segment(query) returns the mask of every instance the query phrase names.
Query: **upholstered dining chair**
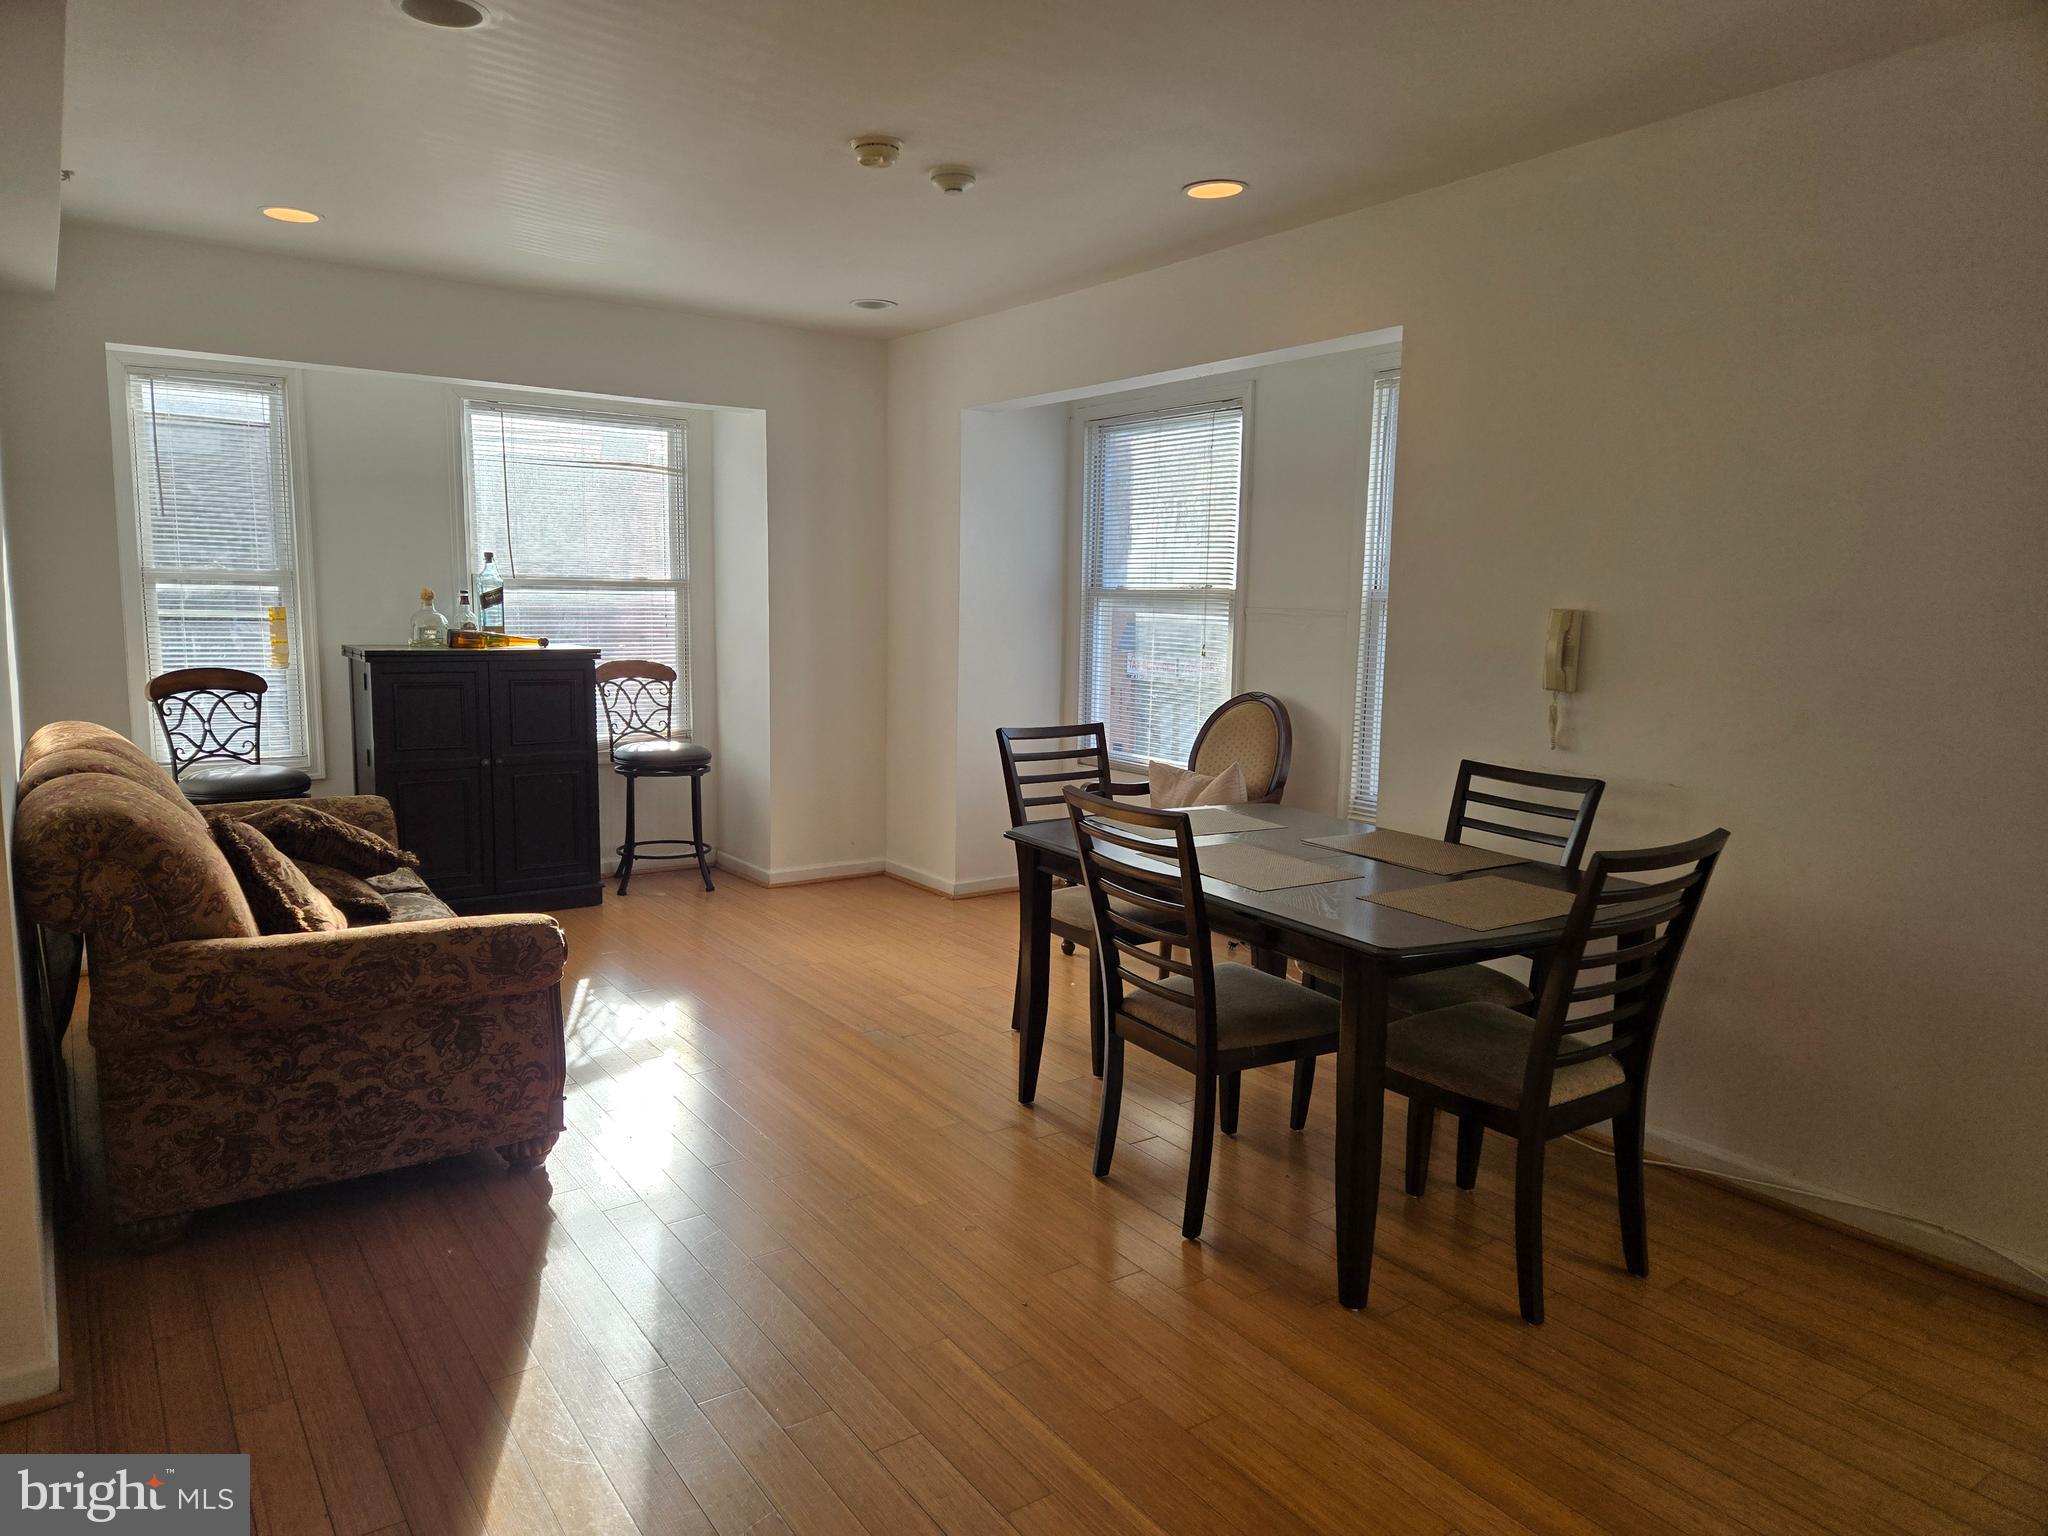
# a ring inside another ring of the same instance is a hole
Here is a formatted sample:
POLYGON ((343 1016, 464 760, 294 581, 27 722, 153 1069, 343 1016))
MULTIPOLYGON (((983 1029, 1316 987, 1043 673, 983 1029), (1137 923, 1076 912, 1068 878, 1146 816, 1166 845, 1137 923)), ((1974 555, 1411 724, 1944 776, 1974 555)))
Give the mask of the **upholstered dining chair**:
POLYGON ((1543 1321, 1542 1201, 1546 1146, 1550 1140, 1607 1120, 1613 1124, 1618 1203, 1625 1263, 1632 1275, 1648 1275, 1643 1148, 1645 1103, 1652 1053, 1671 983, 1728 832, 1719 829, 1695 840, 1663 847, 1595 854, 1582 879, 1562 938, 1547 966, 1536 1017, 1484 1001, 1406 1016, 1389 1023, 1387 1086, 1408 1098, 1406 1190, 1417 1198, 1425 1193, 1435 1114, 1439 1108, 1515 1137, 1517 1148, 1515 1239, 1520 1313, 1532 1325, 1543 1321))
MULTIPOLYGON (((1118 783, 1112 776, 1105 727, 1100 721, 1083 724, 998 728, 996 735, 1011 826, 1066 817, 1063 788, 1076 783, 1113 796, 1143 796, 1149 787, 1143 783, 1118 783)), ((1091 909, 1083 886, 1061 885, 1053 891, 1051 915, 1052 934, 1069 955, 1077 946, 1092 950, 1094 937, 1091 909)), ((1092 1071, 1097 1078, 1102 1075, 1103 1031, 1100 989, 1091 970, 1089 985, 1092 1071)))
POLYGON ((1267 693, 1247 692, 1227 700, 1208 716, 1193 742, 1188 765, 1195 772, 1211 775, 1224 772, 1234 763, 1240 767, 1246 783, 1250 803, 1278 803, 1282 797, 1290 767, 1292 741, 1291 720, 1284 702, 1267 693))
POLYGON ((601 662, 595 673, 608 732, 609 754, 614 772, 625 778, 625 825, 616 873, 619 896, 625 896, 636 861, 696 858, 705 891, 715 890, 708 866, 708 846, 703 840, 701 784, 712 764, 712 752, 701 744, 673 739, 675 669, 662 663, 634 660, 601 662), (687 839, 636 839, 636 788, 640 778, 686 777, 690 780, 692 836, 687 839), (642 852, 649 848, 677 849, 669 852, 642 852))
POLYGON ((252 800, 300 798, 310 793, 311 779, 306 770, 262 762, 262 707, 269 685, 263 676, 237 668, 196 667, 170 670, 151 679, 144 687, 170 757, 171 774, 186 798, 195 804, 217 804, 252 800))
POLYGON ((1110 1172, 1120 1113, 1125 1043, 1133 1044, 1194 1074, 1194 1118, 1182 1231, 1189 1241, 1201 1237, 1217 1119, 1228 1136, 1237 1132, 1242 1072, 1334 1052, 1338 1045, 1339 1007, 1334 999, 1252 966, 1215 963, 1191 822, 1186 812, 1122 806, 1114 799, 1070 787, 1065 792, 1096 935, 1095 954, 1105 1022, 1104 1068, 1093 1172, 1102 1179, 1110 1172))

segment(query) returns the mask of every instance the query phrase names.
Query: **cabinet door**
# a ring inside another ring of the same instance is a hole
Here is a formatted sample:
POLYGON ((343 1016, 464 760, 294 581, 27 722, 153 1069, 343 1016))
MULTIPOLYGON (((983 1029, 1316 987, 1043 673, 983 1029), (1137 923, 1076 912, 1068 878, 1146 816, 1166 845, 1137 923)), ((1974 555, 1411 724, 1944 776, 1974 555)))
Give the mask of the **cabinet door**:
POLYGON ((593 754, 577 754, 525 761, 500 759, 492 768, 492 807, 495 830, 493 856, 494 890, 505 895, 597 884, 598 878, 597 817, 597 765, 593 754))
POLYGON ((481 661, 438 659, 417 664, 383 663, 376 668, 373 688, 378 776, 429 766, 478 765, 487 755, 485 666, 481 661))
POLYGON ((492 848, 489 833, 488 776, 481 766, 473 763, 442 768, 411 768, 379 774, 379 789, 393 804, 401 846, 420 856, 420 876, 448 902, 488 894, 492 888, 492 848))
POLYGON ((501 662, 491 669, 491 756, 494 761, 519 761, 548 756, 593 756, 596 751, 594 669, 590 662, 540 663, 523 660, 501 662))

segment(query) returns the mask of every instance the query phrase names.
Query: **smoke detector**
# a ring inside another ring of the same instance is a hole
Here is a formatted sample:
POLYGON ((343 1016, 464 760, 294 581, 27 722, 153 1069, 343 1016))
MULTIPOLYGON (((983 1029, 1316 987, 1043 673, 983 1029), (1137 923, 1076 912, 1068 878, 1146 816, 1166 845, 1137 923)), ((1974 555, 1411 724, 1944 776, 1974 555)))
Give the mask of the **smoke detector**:
POLYGON ((896 164, 903 148, 902 141, 893 137, 874 135, 866 135, 851 140, 850 145, 859 164, 866 168, 889 168, 896 164))
POLYGON ((939 166, 931 169, 928 180, 945 195, 956 196, 965 193, 975 185, 976 178, 973 172, 962 166, 939 166))

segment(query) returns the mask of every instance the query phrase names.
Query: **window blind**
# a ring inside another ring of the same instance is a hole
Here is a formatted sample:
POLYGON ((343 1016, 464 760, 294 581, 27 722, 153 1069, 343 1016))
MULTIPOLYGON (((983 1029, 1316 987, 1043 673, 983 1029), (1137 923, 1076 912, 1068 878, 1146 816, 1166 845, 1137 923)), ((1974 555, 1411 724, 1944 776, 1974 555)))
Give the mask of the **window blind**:
POLYGON ((463 414, 472 572, 490 551, 504 582, 507 631, 602 647, 605 658, 656 661, 676 667, 675 727, 684 736, 690 729, 688 517, 685 430, 682 421, 570 411, 467 399, 463 414))
POLYGON ((1352 764, 1349 798, 1349 814, 1368 820, 1377 819, 1392 498, 1398 416, 1399 372, 1391 369, 1374 376, 1368 451, 1369 455, 1352 764))
MULTIPOLYGON (((147 667, 151 675, 187 666, 227 666, 257 673, 270 685, 262 705, 262 748, 266 760, 307 767, 311 758, 304 656, 308 640, 302 622, 284 384, 281 378, 138 368, 127 370, 127 401, 131 466, 134 479, 147 667), (269 610, 286 611, 285 646, 274 646, 269 610)), ((159 734, 153 745, 160 759, 169 760, 159 734)))
POLYGON ((1084 597, 1080 643, 1080 699, 1083 718, 1105 722, 1111 755, 1125 761, 1161 760, 1184 765, 1202 721, 1233 692, 1244 411, 1240 400, 1094 422, 1086 430, 1083 533, 1084 597))

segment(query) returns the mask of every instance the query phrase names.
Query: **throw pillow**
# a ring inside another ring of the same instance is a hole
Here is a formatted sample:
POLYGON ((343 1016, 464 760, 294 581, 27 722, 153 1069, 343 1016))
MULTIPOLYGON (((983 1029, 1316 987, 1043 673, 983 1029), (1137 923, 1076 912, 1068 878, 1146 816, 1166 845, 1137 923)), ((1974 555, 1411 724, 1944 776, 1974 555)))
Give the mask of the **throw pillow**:
POLYGON ((1212 776, 1154 761, 1147 765, 1151 807, 1162 809, 1204 805, 1243 804, 1249 799, 1243 771, 1235 762, 1220 773, 1212 776))
POLYGON ((340 911, 351 926, 388 923, 392 916, 391 907, 385 895, 360 876, 318 862, 293 860, 309 882, 340 911))
POLYGON ((357 826, 310 803, 275 805, 245 817, 242 824, 255 828, 291 858, 323 864, 359 876, 383 875, 418 864, 418 857, 399 849, 377 834, 357 826))
POLYGON ((257 829, 226 815, 210 818, 214 839, 230 865, 256 919, 259 932, 268 935, 338 931, 348 926, 341 912, 257 829))

